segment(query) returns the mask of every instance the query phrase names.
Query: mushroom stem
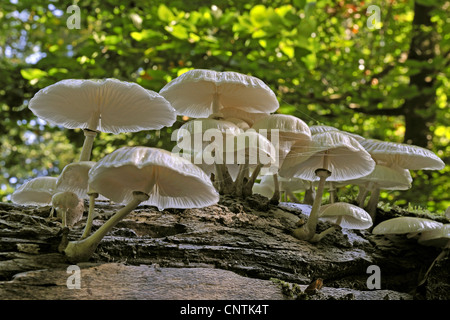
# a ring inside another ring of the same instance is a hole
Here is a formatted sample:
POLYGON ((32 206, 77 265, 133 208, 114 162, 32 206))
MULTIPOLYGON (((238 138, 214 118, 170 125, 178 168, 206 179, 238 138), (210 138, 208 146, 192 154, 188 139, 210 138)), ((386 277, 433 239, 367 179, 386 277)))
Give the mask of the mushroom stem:
POLYGON ((337 224, 336 226, 332 226, 329 228, 325 230, 318 234, 315 234, 311 240, 310 241, 310 242, 315 243, 319 242, 322 239, 327 235, 335 231, 338 227, 337 224))
POLYGON ((319 214, 319 210, 321 205, 323 192, 326 180, 332 173, 326 169, 317 169, 315 173, 320 178, 319 183, 317 189, 316 196, 312 207, 311 212, 306 224, 301 227, 294 230, 293 235, 297 238, 301 240, 305 240, 309 241, 314 237, 318 221, 319 214))
POLYGON ((88 237, 90 234, 94 216, 95 199, 98 197, 98 193, 93 192, 89 194, 89 208, 88 215, 86 223, 83 234, 80 239, 84 239, 88 237))
POLYGON ((310 182, 310 187, 305 191, 304 202, 304 203, 309 205, 313 205, 314 201, 316 196, 315 191, 312 185, 312 182, 310 182))
POLYGON ((68 242, 67 247, 63 251, 64 253, 71 262, 80 262, 89 260, 100 242, 107 233, 121 220, 125 217, 141 203, 149 199, 149 195, 139 191, 135 191, 133 194, 133 199, 124 207, 115 213, 110 219, 91 235, 84 239, 77 241, 72 241, 68 242))
POLYGON ((244 185, 244 180, 246 176, 246 172, 248 171, 248 163, 244 163, 239 166, 239 171, 236 179, 234 185, 234 191, 237 197, 242 195, 242 193, 244 185))
POLYGON ((224 192, 224 181, 223 166, 220 164, 215 163, 215 180, 217 191, 221 194, 225 193, 224 192))
POLYGON ((286 193, 286 200, 287 202, 287 197, 289 197, 289 200, 295 203, 300 203, 300 201, 299 200, 291 190, 287 190, 285 191, 286 193))
POLYGON ((233 189, 233 180, 229 172, 228 168, 226 164, 224 164, 220 165, 224 168, 222 169, 223 181, 223 186, 224 192, 225 194, 229 194, 232 193, 233 189))
POLYGON ((246 183, 243 188, 243 194, 244 196, 248 196, 252 195, 252 189, 255 182, 263 166, 262 164, 258 164, 252 173, 249 180, 246 183))
POLYGON ((374 187, 371 192, 371 195, 368 203, 367 210, 367 211, 370 215, 372 219, 372 221, 375 221, 377 207, 380 195, 380 190, 378 187, 374 187))
MULTIPOLYGON (((280 193, 279 182, 277 173, 276 172, 273 176, 274 186, 274 192, 272 198, 270 199, 270 203, 278 205, 280 198, 280 193)), ((286 196, 287 198, 287 195, 286 196)))
POLYGON ((214 114, 218 114, 221 106, 219 100, 219 95, 217 91, 216 91, 213 96, 212 109, 212 113, 214 114))
POLYGON ((365 200, 369 191, 367 187, 365 186, 359 186, 359 190, 358 195, 356 201, 357 202, 359 207, 362 208, 364 207, 365 200))
POLYGON ((94 140, 97 134, 97 132, 93 130, 89 129, 84 129, 85 140, 84 141, 80 156, 79 161, 89 161, 91 157, 91 154, 94 140))
POLYGON ((335 203, 336 199, 336 190, 333 182, 329 182, 330 185, 329 190, 329 200, 331 204, 334 203, 335 203))
POLYGON ((67 209, 64 209, 61 215, 62 223, 63 228, 67 227, 67 213, 69 209, 70 208, 65 208, 67 209))

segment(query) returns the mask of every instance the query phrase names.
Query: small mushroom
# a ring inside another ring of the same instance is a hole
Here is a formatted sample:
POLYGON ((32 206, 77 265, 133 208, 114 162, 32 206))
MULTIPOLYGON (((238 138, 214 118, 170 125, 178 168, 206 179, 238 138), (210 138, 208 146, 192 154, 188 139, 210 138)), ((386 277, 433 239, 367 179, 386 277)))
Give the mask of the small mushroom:
MULTIPOLYGON (((70 191, 75 193, 79 197, 83 199, 85 198, 89 198, 89 206, 88 215, 84 231, 82 237, 83 238, 87 237, 90 233, 94 216, 95 200, 99 198, 99 194, 89 186, 88 182, 89 178, 89 170, 94 166, 96 162, 90 161, 81 161, 68 164, 63 169, 59 177, 57 178, 56 187, 58 191, 70 191)), ((102 195, 99 199, 105 199, 102 195)))
MULTIPOLYGON (((322 206, 321 205, 319 216, 319 221, 329 222, 335 225, 318 234, 315 234, 311 242, 319 242, 323 237, 332 232, 337 228, 362 230, 370 228, 373 224, 370 215, 364 210, 357 206, 347 203, 341 202, 338 202, 322 206)), ((298 232, 296 228, 293 233, 298 232)))
POLYGON ((375 164, 371 157, 358 142, 358 141, 346 134, 336 131, 330 131, 313 135, 311 145, 307 146, 292 146, 290 151, 286 157, 279 172, 282 177, 297 177, 305 180, 314 181, 319 179, 316 195, 311 212, 310 216, 306 224, 296 231, 295 236, 302 240, 310 240, 314 237, 317 224, 324 186, 326 181, 343 181, 351 179, 355 179, 369 174, 374 170, 375 164))
POLYGON ((52 197, 52 210, 51 217, 55 209, 57 211, 61 210, 60 217, 61 215, 62 223, 63 227, 72 226, 81 219, 84 209, 84 204, 82 200, 74 193, 69 191, 55 193, 52 197))
POLYGON ((69 260, 74 262, 85 261, 89 259, 102 239, 119 221, 125 217, 141 203, 156 206, 161 210, 165 208, 191 208, 208 206, 218 202, 219 197, 208 176, 199 168, 187 160, 162 149, 145 147, 123 147, 104 157, 93 166, 89 173, 89 184, 101 194, 118 203, 126 203, 126 205, 114 214, 109 220, 93 233, 84 239, 68 242, 66 246, 60 249, 65 253, 69 260))
POLYGON ((86 161, 90 160, 92 145, 98 131, 115 134, 123 132, 135 132, 145 130, 158 130, 165 126, 170 126, 176 121, 176 114, 169 102, 157 93, 146 89, 135 83, 127 82, 109 78, 102 80, 89 80, 69 79, 63 80, 40 90, 29 102, 29 109, 37 116, 56 125, 61 125, 69 129, 82 128, 85 135, 85 139, 79 161, 86 161))
POLYGON ((443 224, 439 222, 430 219, 415 217, 398 217, 396 218, 388 219, 378 224, 372 231, 373 234, 406 234, 413 235, 422 232, 441 228, 443 224))
POLYGON ((56 185, 57 177, 36 177, 26 182, 19 187, 14 192, 11 196, 11 201, 16 204, 27 205, 45 206, 51 203, 53 194, 56 192, 56 185))

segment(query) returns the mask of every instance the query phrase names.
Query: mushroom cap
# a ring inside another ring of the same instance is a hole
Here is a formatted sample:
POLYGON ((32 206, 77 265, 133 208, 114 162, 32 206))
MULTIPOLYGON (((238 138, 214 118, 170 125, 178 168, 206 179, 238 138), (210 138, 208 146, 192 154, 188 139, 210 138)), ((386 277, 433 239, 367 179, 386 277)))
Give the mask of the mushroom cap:
POLYGON ((252 128, 259 132, 261 130, 267 130, 267 133, 270 134, 272 130, 278 130, 280 140, 284 140, 295 141, 304 140, 305 144, 309 144, 311 141, 311 132, 307 124, 301 119, 291 115, 279 114, 272 114, 255 121, 252 128))
POLYGON ((357 134, 352 133, 338 129, 334 127, 325 125, 313 125, 315 126, 310 126, 311 134, 313 135, 319 133, 327 132, 332 131, 338 131, 346 134, 356 139, 356 140, 360 142, 360 141, 365 140, 365 138, 357 134))
MULTIPOLYGON (((280 186, 280 191, 290 191, 294 192, 303 190, 307 190, 309 187, 309 182, 298 178, 291 178, 289 179, 281 177, 278 177, 278 181, 280 186)), ((272 194, 274 191, 274 183, 273 176, 271 175, 263 175, 259 183, 260 186, 266 186, 271 189, 272 194)))
POLYGON ((441 228, 443 224, 430 219, 414 217, 399 217, 386 220, 377 225, 372 231, 373 234, 401 234, 414 233, 437 229, 441 228))
POLYGON ((209 206, 218 202, 219 196, 208 176, 198 167, 189 161, 181 157, 162 149, 146 147, 123 147, 116 150, 96 163, 89 172, 89 184, 98 192, 113 201, 119 203, 125 203, 131 201, 133 191, 140 191, 149 195, 149 199, 141 204, 156 206, 161 210, 167 208, 188 208, 209 206))
POLYGON ((268 115, 269 113, 270 112, 264 113, 256 113, 248 112, 242 109, 232 108, 226 107, 220 110, 220 113, 226 121, 229 118, 235 118, 240 119, 246 122, 250 126, 252 126, 255 121, 268 115))
POLYGON ((206 118, 197 119, 191 120, 183 124, 177 131, 177 146, 185 151, 197 153, 204 152, 206 147, 214 148, 212 147, 222 148, 221 153, 224 151, 226 138, 229 136, 234 136, 243 131, 237 125, 229 121, 206 118), (219 142, 215 139, 220 137, 222 138, 219 142))
POLYGON ((357 206, 348 203, 340 202, 329 204, 321 206, 319 216, 319 220, 330 222, 338 225, 343 228, 350 229, 367 229, 371 227, 373 223, 370 214, 363 209, 357 206))
POLYGON ((314 125, 309 127, 312 135, 325 132, 334 131, 340 131, 339 129, 332 126, 322 125, 314 125))
POLYGON ((250 165, 255 165, 260 164, 267 168, 267 167, 278 168, 277 155, 277 150, 271 142, 264 136, 258 133, 254 129, 250 129, 244 132, 241 132, 235 136, 228 136, 225 143, 226 147, 224 158, 224 162, 228 164, 242 164, 246 163, 250 165))
POLYGON ((44 206, 50 204, 53 195, 56 191, 56 185, 57 177, 38 177, 30 180, 21 185, 19 188, 17 188, 11 196, 11 201, 16 204, 44 206))
POLYGON ((75 209, 79 204, 80 200, 76 194, 72 192, 68 191, 64 191, 62 192, 58 192, 53 195, 51 200, 52 204, 53 207, 61 209, 75 209))
POLYGON ((231 122, 237 126, 242 130, 244 131, 250 128, 250 125, 245 120, 238 118, 231 117, 229 118, 224 118, 225 121, 231 122))
POLYGON ((411 170, 440 170, 445 167, 445 163, 435 154, 431 151, 427 149, 413 145, 391 142, 382 141, 374 139, 366 139, 360 143, 371 155, 377 163, 386 164, 395 164, 403 168, 411 170))
POLYGON ((214 95, 218 93, 218 101, 223 108, 231 108, 240 109, 252 113, 271 113, 278 109, 279 104, 274 92, 262 81, 255 77, 235 72, 220 72, 212 70, 198 69, 194 69, 185 73, 174 79, 163 87, 159 93, 167 99, 177 111, 181 115, 206 118, 213 113, 213 105, 214 95))
POLYGON ((40 90, 30 101, 28 107, 36 116, 56 125, 61 125, 69 129, 80 128, 110 133, 133 132, 144 130, 157 130, 167 126, 171 126, 176 121, 176 113, 167 100, 154 91, 147 90, 135 83, 120 81, 116 79, 109 78, 102 80, 92 80, 70 79, 63 80, 40 90))
POLYGON ((284 160, 279 172, 280 176, 288 178, 295 177, 311 181, 319 180, 314 171, 323 167, 324 157, 326 156, 328 160, 328 169, 332 173, 327 179, 327 181, 340 181, 354 179, 368 175, 374 170, 375 164, 370 155, 359 143, 359 142, 350 136, 338 131, 330 131, 312 135, 312 141, 310 145, 300 145, 294 144, 284 160))
POLYGON ((423 245, 430 246, 440 247, 444 247, 449 243, 450 239, 450 224, 444 224, 440 228, 428 231, 423 231, 418 239, 418 243, 423 245))
POLYGON ((65 166, 57 179, 56 186, 57 191, 70 191, 75 193, 80 198, 86 198, 88 191, 88 181, 89 177, 88 174, 90 169, 94 166, 96 162, 92 161, 82 161, 78 162, 71 163, 65 166))
POLYGON ((255 194, 259 194, 268 198, 270 198, 272 197, 274 192, 272 187, 268 184, 263 183, 259 182, 261 183, 254 183, 253 187, 252 188, 252 193, 255 194))
POLYGON ((369 175, 353 180, 344 181, 346 184, 367 185, 371 183, 375 186, 381 189, 390 190, 406 190, 411 188, 412 180, 411 174, 408 169, 401 168, 395 165, 390 167, 378 164, 377 164, 374 169, 369 175))

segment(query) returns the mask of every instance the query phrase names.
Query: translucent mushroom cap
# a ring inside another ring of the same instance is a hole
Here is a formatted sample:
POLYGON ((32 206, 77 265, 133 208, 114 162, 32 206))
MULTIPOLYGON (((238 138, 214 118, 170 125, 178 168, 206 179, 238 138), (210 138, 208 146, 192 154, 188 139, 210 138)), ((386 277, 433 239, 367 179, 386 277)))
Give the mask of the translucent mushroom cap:
POLYGON ((350 180, 346 181, 347 184, 366 185, 372 183, 374 187, 387 190, 406 190, 411 188, 412 178, 409 170, 400 167, 395 165, 390 167, 378 164, 377 164, 372 172, 368 175, 354 180, 350 180))
POLYGON ((332 126, 322 125, 312 125, 314 126, 310 126, 310 130, 312 135, 325 132, 334 131, 340 131, 340 130, 332 126))
POLYGON ((224 120, 228 120, 230 118, 235 118, 240 119, 244 121, 250 126, 252 126, 254 122, 268 115, 269 113, 270 112, 264 113, 256 113, 248 112, 242 109, 230 108, 225 107, 222 109, 220 109, 220 114, 223 116, 224 120))
POLYGON ((331 126, 323 125, 313 125, 315 126, 310 126, 311 134, 313 135, 319 133, 327 132, 332 131, 336 131, 344 133, 354 138, 358 141, 366 140, 365 139, 365 138, 359 135, 345 131, 341 130, 331 126))
MULTIPOLYGON (((280 186, 280 191, 289 191, 294 192, 307 190, 309 187, 309 182, 303 180, 298 178, 291 178, 289 179, 281 177, 278 177, 278 181, 280 186)), ((260 178, 259 187, 268 188, 273 195, 274 189, 274 183, 272 175, 265 175, 260 178)))
POLYGON ((439 229, 441 228, 443 224, 430 219, 414 217, 398 217, 392 219, 386 220, 377 225, 372 231, 373 234, 401 234, 416 233, 430 230, 439 229))
POLYGON ((264 136, 251 129, 250 129, 235 136, 227 137, 226 144, 226 152, 224 159, 226 164, 242 164, 246 163, 250 165, 263 165, 263 167, 269 167, 278 168, 277 157, 277 150, 271 142, 264 136))
POLYGON ((445 163, 435 154, 431 151, 427 149, 413 145, 382 141, 371 139, 367 139, 361 142, 361 144, 371 155, 377 163, 390 165, 391 163, 410 170, 440 170, 445 167, 445 163))
POLYGON ((163 87, 159 93, 169 101, 179 114, 191 117, 199 118, 205 118, 218 111, 224 108, 231 108, 243 110, 252 113, 271 113, 278 109, 279 104, 274 92, 262 81, 255 77, 235 72, 220 72, 212 70, 199 69, 195 69, 187 72, 174 79, 163 87), (219 110, 214 111, 213 103, 218 103, 219 110), (217 98, 217 102, 213 102, 215 94, 217 98))
POLYGON ((331 176, 327 178, 327 181, 342 181, 359 178, 367 175, 373 171, 375 167, 375 163, 368 152, 362 147, 358 141, 346 134, 336 131, 330 131, 313 135, 311 144, 304 146, 294 144, 284 160, 279 173, 281 176, 286 178, 295 177, 311 181, 319 179, 315 174, 315 170, 323 168, 328 170, 331 171, 331 176), (327 167, 324 168, 324 160, 327 160, 327 167))
POLYGON ((363 209, 357 206, 348 203, 340 202, 335 203, 321 206, 319 216, 319 220, 324 221, 330 222, 334 224, 338 225, 343 228, 350 229, 367 229, 371 227, 373 223, 370 215, 363 209))
POLYGON ((445 247, 450 241, 450 224, 445 224, 440 228, 436 229, 422 232, 419 238, 418 239, 418 243, 424 245, 428 246, 441 247, 445 247))
POLYGON ((117 203, 126 203, 132 200, 132 191, 140 191, 149 195, 149 200, 141 203, 158 207, 161 210, 167 208, 188 208, 209 206, 218 202, 219 196, 207 175, 198 167, 189 161, 162 149, 145 147, 123 147, 113 152, 97 162, 89 172, 89 184, 99 193, 117 203))
POLYGON ((80 200, 76 194, 72 192, 68 191, 64 191, 62 192, 58 192, 53 195, 51 200, 52 204, 53 207, 61 209, 75 209, 79 204, 80 200))
POLYGON ((258 120, 253 123, 252 128, 259 132, 261 130, 267 130, 268 134, 270 134, 271 130, 277 130, 281 140, 288 140, 292 141, 305 140, 308 145, 311 140, 311 132, 307 124, 301 119, 291 115, 279 114, 272 114, 258 120))
POLYGON ((28 181, 15 190, 15 191, 11 196, 11 201, 16 204, 41 206, 50 205, 53 194, 56 192, 56 185, 57 177, 38 177, 28 181))
POLYGON ((90 169, 94 166, 96 162, 92 161, 81 161, 68 164, 63 169, 59 177, 57 178, 56 187, 58 191, 70 191, 75 193, 78 197, 82 198, 86 198, 88 193, 88 181, 89 177, 88 174, 90 169))
POLYGON ((145 130, 157 130, 167 126, 171 126, 176 121, 176 113, 168 101, 157 93, 146 89, 135 83, 121 81, 109 78, 102 80, 92 80, 70 79, 63 80, 40 90, 29 102, 29 109, 38 117, 56 125, 61 125, 69 129, 80 128, 109 133, 134 132, 145 130))

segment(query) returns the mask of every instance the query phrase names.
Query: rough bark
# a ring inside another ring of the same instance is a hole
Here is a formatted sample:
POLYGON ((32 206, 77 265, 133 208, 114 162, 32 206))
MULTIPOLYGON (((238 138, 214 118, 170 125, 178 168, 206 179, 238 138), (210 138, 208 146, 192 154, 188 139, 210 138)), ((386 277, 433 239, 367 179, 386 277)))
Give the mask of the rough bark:
MULTIPOLYGON (((291 203, 281 203, 277 206, 271 205, 268 199, 255 195, 244 201, 237 201, 230 197, 223 197, 218 205, 200 209, 158 211, 154 207, 141 206, 120 222, 102 241, 89 262, 77 264, 81 269, 81 289, 68 289, 67 284, 69 263, 57 249, 62 236, 60 222, 46 220, 51 209, 0 204, 0 299, 243 299, 308 299, 312 300, 339 299, 345 300, 354 299, 368 300, 389 299, 450 299, 449 259, 444 259, 435 265, 425 285, 418 289, 417 282, 439 253, 439 249, 419 245, 416 240, 400 236, 374 236, 369 230, 361 231, 342 230, 326 236, 321 242, 314 244, 296 239, 290 234, 300 219, 307 219, 310 206, 291 203), (381 271, 381 290, 369 290, 367 267, 377 265, 381 271), (320 278, 324 287, 306 295, 307 285, 320 278)), ((100 227, 120 206, 97 203, 94 221, 93 231, 100 227)), ((86 216, 69 231, 69 240, 81 237, 86 216)), ((405 214, 392 212, 387 215, 379 212, 380 219, 405 214)), ((319 222, 318 231, 324 230, 330 225, 319 222)))

